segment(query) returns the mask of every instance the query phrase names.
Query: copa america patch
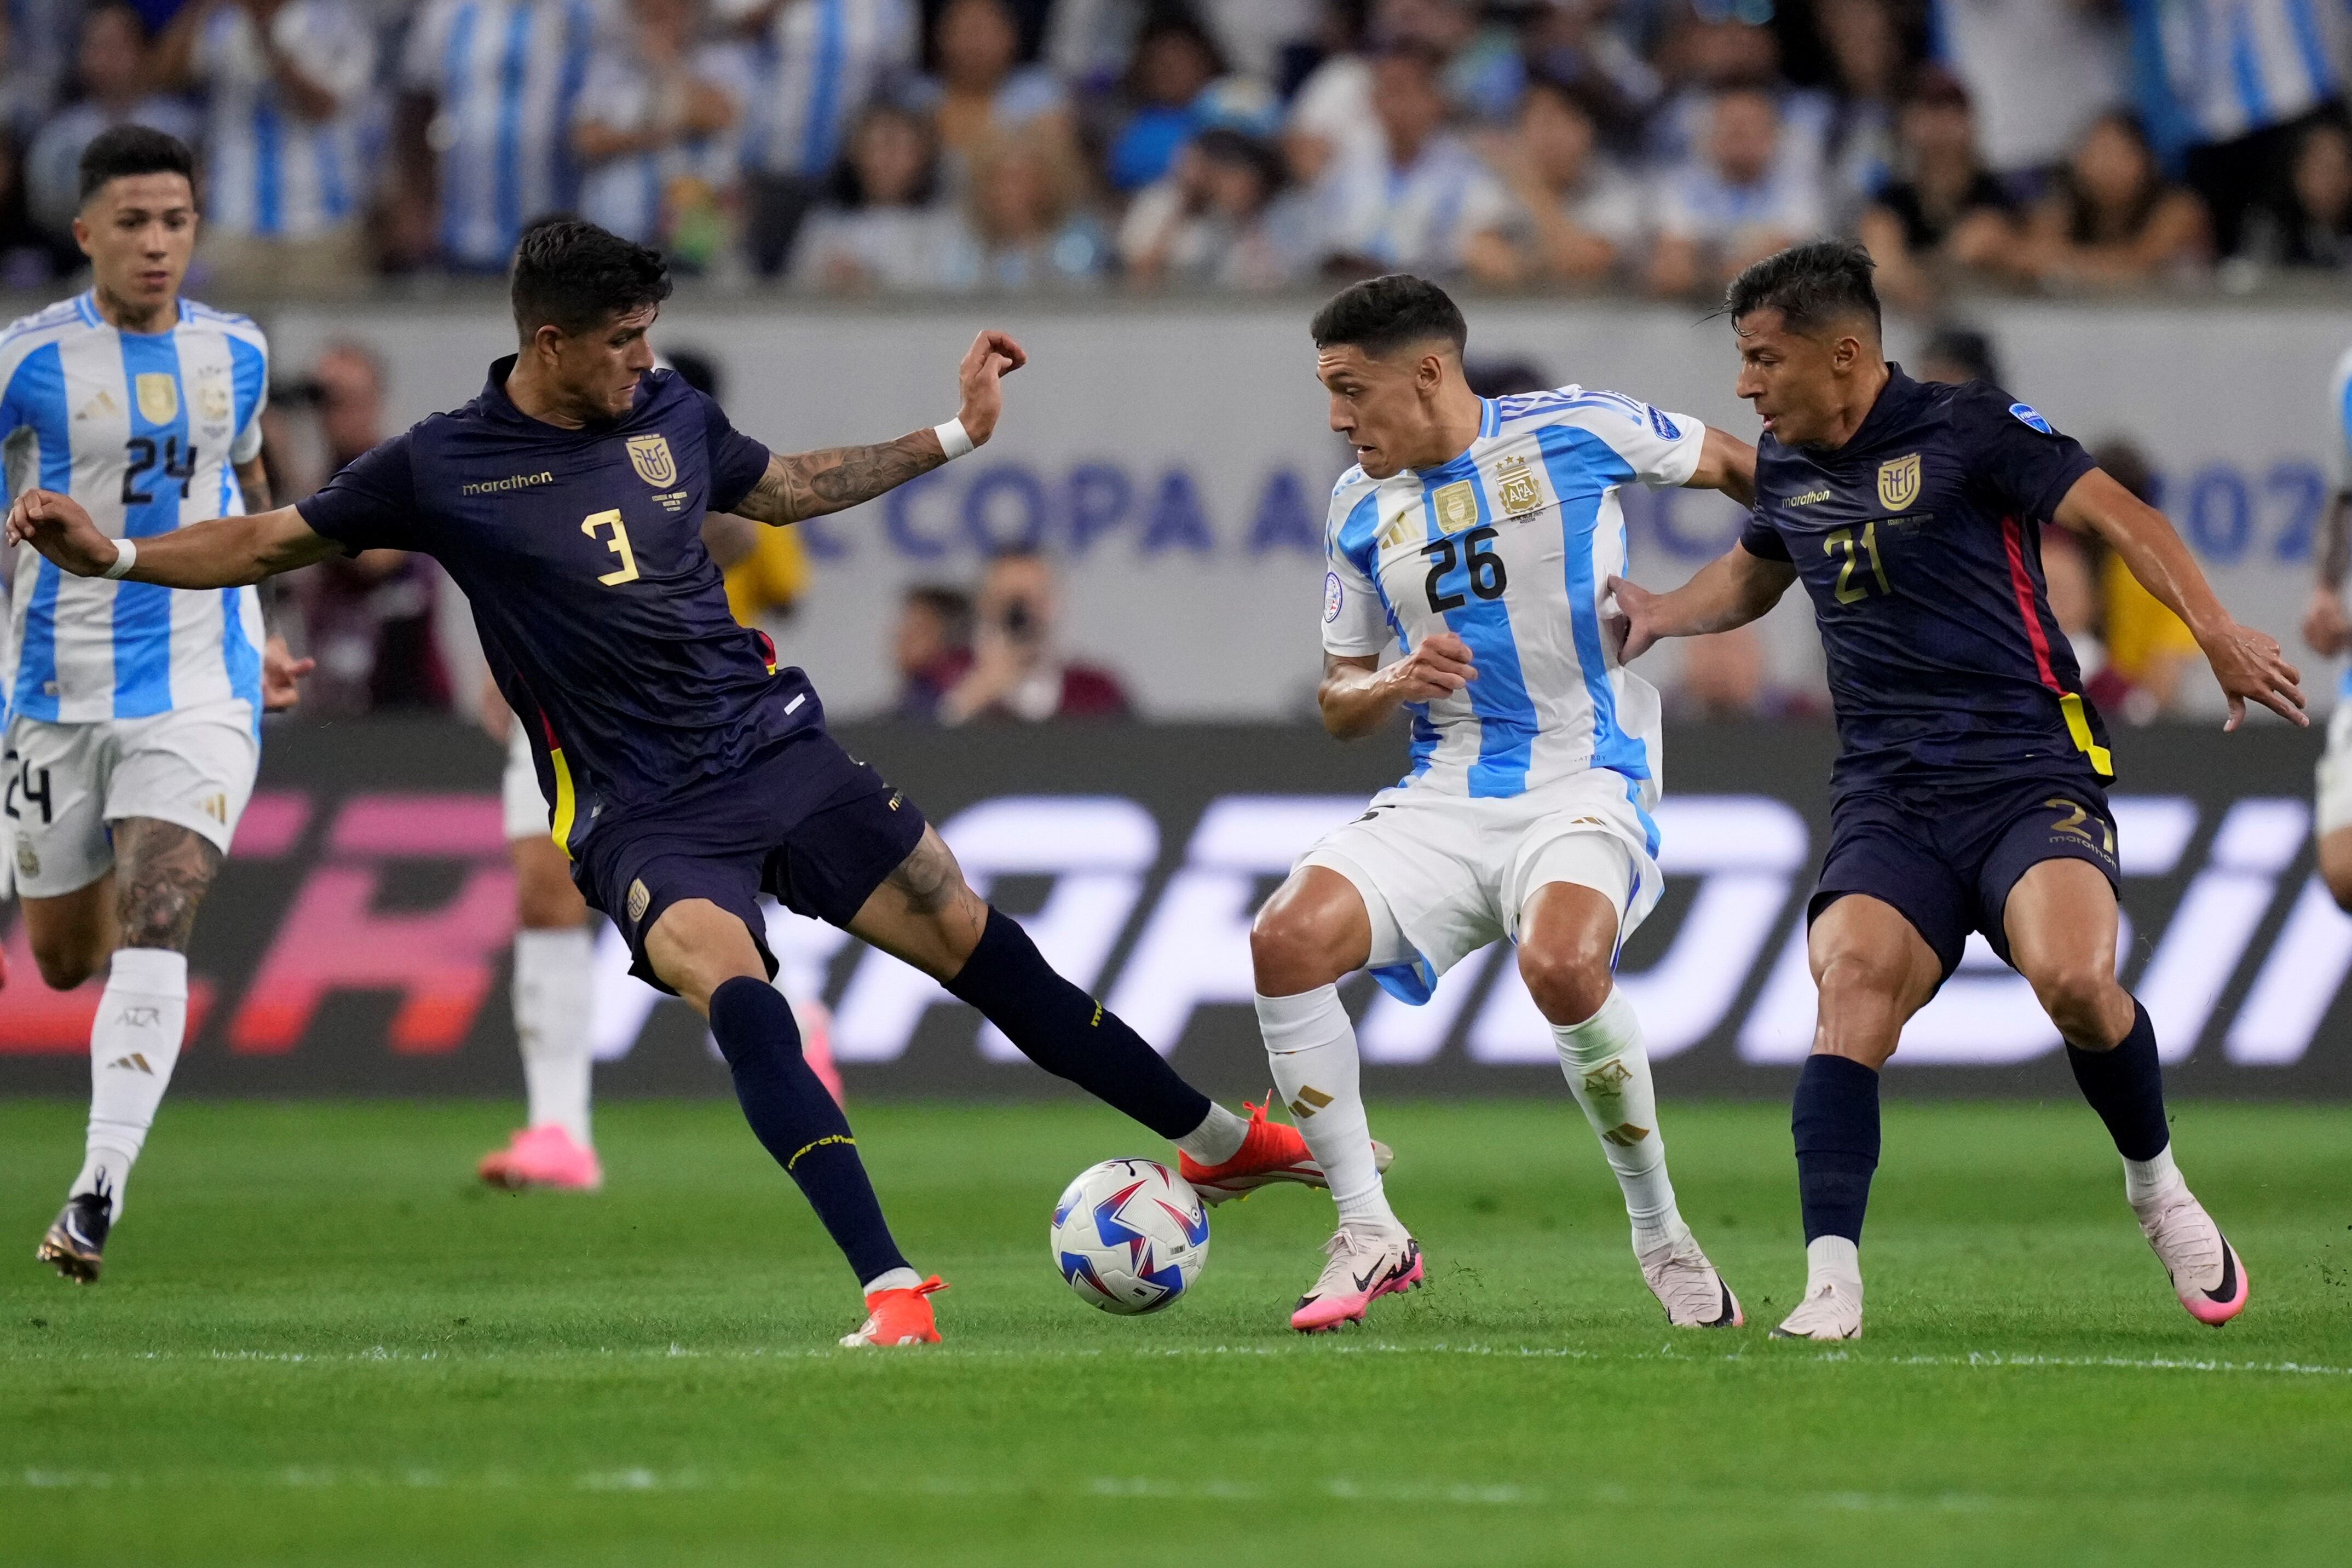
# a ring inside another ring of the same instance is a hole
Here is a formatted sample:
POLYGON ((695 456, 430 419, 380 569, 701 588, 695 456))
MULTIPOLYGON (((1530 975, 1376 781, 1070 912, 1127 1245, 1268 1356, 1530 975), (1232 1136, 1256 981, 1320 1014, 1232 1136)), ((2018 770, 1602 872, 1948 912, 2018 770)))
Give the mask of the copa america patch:
POLYGON ((1326 576, 1324 618, 1327 624, 1335 623, 1340 613, 1344 603, 1344 585, 1335 572, 1328 572, 1326 576))
POLYGON ((2009 412, 2025 425, 2043 435, 2056 435, 2049 422, 2030 405, 2021 402, 2011 405, 2009 412))
POLYGON ((1647 409, 1649 422, 1655 432, 1661 438, 1670 442, 1678 441, 1682 434, 1675 423, 1654 405, 1647 409))

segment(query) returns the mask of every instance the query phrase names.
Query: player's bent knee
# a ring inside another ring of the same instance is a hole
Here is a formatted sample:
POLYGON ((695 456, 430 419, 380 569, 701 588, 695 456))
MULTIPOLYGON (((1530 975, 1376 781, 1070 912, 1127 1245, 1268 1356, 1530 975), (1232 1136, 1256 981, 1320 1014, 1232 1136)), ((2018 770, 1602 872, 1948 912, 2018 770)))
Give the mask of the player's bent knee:
POLYGON ((1523 980, 1532 999, 1549 1022, 1562 1026, 1580 1023, 1593 1016, 1607 1001, 1613 982, 1607 952, 1597 952, 1574 945, 1562 948, 1530 944, 1520 947, 1517 961, 1523 980))
POLYGON ((2352 913, 2352 828, 2336 828, 2321 834, 2317 847, 2318 871, 2335 903, 2348 913, 2352 913))
POLYGON ((656 975, 685 1000, 708 1016, 711 996, 730 980, 748 976, 767 984, 766 966, 742 920, 707 900, 684 900, 664 910, 646 936, 646 953, 656 975))
POLYGON ((45 985, 55 991, 68 991, 82 984, 96 973, 103 959, 83 942, 68 942, 53 939, 46 942, 37 938, 31 942, 35 966, 45 985))
MULTIPOLYGON (((1256 914, 1250 933, 1255 984, 1262 995, 1291 995, 1335 983, 1368 961, 1369 919, 1360 910, 1360 898, 1353 910, 1331 889, 1316 886, 1319 879, 1298 877, 1285 884, 1256 914)), ((1354 899, 1354 889, 1332 874, 1354 899)))
POLYGON ((2044 1011, 2066 1039, 2085 1049, 2104 1049, 2116 1042, 2108 1037, 2113 1018, 2119 1011, 2120 988, 2112 972, 2095 963, 2080 963, 2052 967, 2027 976, 2044 1011))

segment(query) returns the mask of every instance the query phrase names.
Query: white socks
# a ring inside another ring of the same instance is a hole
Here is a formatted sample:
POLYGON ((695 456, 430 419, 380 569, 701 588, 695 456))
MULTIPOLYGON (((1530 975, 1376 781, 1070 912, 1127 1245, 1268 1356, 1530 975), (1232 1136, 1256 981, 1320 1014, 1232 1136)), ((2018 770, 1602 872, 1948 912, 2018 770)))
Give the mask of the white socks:
POLYGON ((1834 1283, 1860 1303, 1863 1289, 1856 1242, 1839 1236, 1826 1235, 1815 1238, 1807 1247, 1808 1278, 1804 1294, 1809 1297, 1824 1285, 1834 1283))
POLYGON ((1213 1101, 1208 1114, 1198 1129, 1176 1141, 1178 1147, 1196 1161, 1206 1165, 1217 1165, 1237 1155, 1247 1137, 1248 1122, 1226 1107, 1213 1101))
POLYGON ((922 1283, 921 1278, 911 1267, 899 1267, 884 1272, 874 1279, 864 1283, 862 1287, 863 1293, 869 1296, 887 1290, 915 1289, 922 1283))
POLYGON ((591 1047, 588 1032, 593 944, 589 930, 585 926, 565 929, 522 929, 515 934, 512 990, 515 1023, 526 1081, 530 1125, 559 1124, 583 1147, 590 1146, 591 1047))
POLYGON ((1285 998, 1255 995, 1255 1008, 1276 1084, 1305 1141, 1325 1173, 1337 1205, 1341 1225, 1404 1231, 1387 1201, 1376 1163, 1360 1086, 1360 1073, 1356 1037, 1335 984, 1285 998))
POLYGON ((2124 1160, 2127 1199, 2135 1208, 2142 1207, 2165 1195, 2182 1180, 2175 1164, 2171 1144, 2168 1142, 2166 1147, 2148 1161, 2124 1160))
POLYGON ((121 1217, 123 1188, 158 1109, 181 1051, 186 1017, 187 973, 185 955, 163 949, 124 948, 115 951, 91 1036, 92 1092, 84 1164, 68 1194, 99 1192, 110 1197, 113 1220, 121 1217))
POLYGON ((1638 1017, 1622 992, 1613 988, 1601 1009, 1580 1024, 1553 1026, 1563 1074, 1598 1138, 1622 1190, 1632 1225, 1633 1248, 1638 1257, 1675 1240, 1685 1228, 1679 1215, 1657 1125, 1655 1097, 1638 1017))

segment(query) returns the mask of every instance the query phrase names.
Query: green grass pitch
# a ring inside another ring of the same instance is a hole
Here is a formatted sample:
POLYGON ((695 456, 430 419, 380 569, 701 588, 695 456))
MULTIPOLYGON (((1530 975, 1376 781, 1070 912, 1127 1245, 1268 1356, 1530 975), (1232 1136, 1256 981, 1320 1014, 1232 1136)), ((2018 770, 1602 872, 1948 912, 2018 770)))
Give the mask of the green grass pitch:
POLYGON ((1769 1340, 1802 1273, 1783 1108, 1673 1105, 1666 1125, 1685 1210, 1748 1307, 1744 1331, 1670 1334, 1637 1277, 1613 1186, 1571 1103, 1559 1101, 1376 1108, 1376 1129, 1400 1150, 1391 1190, 1428 1248, 1431 1284, 1348 1336, 1302 1342, 1285 1324, 1330 1222, 1323 1195, 1284 1188, 1216 1211, 1210 1266, 1194 1293, 1160 1317, 1117 1321, 1077 1303, 1045 1260, 1046 1214, 1063 1182, 1097 1157, 1159 1151, 1109 1113, 1077 1105, 859 1107, 860 1137, 907 1251, 950 1279, 939 1350, 882 1354, 834 1348, 859 1313, 848 1277, 795 1194, 724 1104, 614 1104, 600 1116, 609 1189, 598 1198, 490 1194, 469 1182, 470 1161, 508 1130, 497 1105, 182 1103, 166 1107, 99 1287, 70 1288, 29 1258, 79 1156, 80 1108, 60 1101, 0 1103, 0 1193, 13 1260, 0 1268, 0 1563, 56 1564, 970 1563, 1870 1564, 2346 1563, 2352 1544, 2352 1110, 2189 1104, 2177 1113, 2182 1163, 2248 1259, 2252 1303, 2226 1331, 2201 1329, 2177 1307, 2123 1204, 2113 1153, 2079 1105, 1893 1105, 1870 1227, 1869 1337, 1841 1351, 1769 1340))

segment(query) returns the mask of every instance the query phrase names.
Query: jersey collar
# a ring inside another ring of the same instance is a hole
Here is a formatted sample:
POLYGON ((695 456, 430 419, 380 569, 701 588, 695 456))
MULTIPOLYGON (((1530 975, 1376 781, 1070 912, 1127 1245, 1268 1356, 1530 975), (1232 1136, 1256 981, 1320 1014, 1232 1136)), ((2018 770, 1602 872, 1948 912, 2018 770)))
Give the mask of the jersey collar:
POLYGON ((1907 375, 1897 362, 1888 361, 1888 379, 1877 399, 1854 433, 1839 451, 1867 449, 1885 436, 1889 426, 1907 419, 1921 391, 1920 384, 1907 375))

